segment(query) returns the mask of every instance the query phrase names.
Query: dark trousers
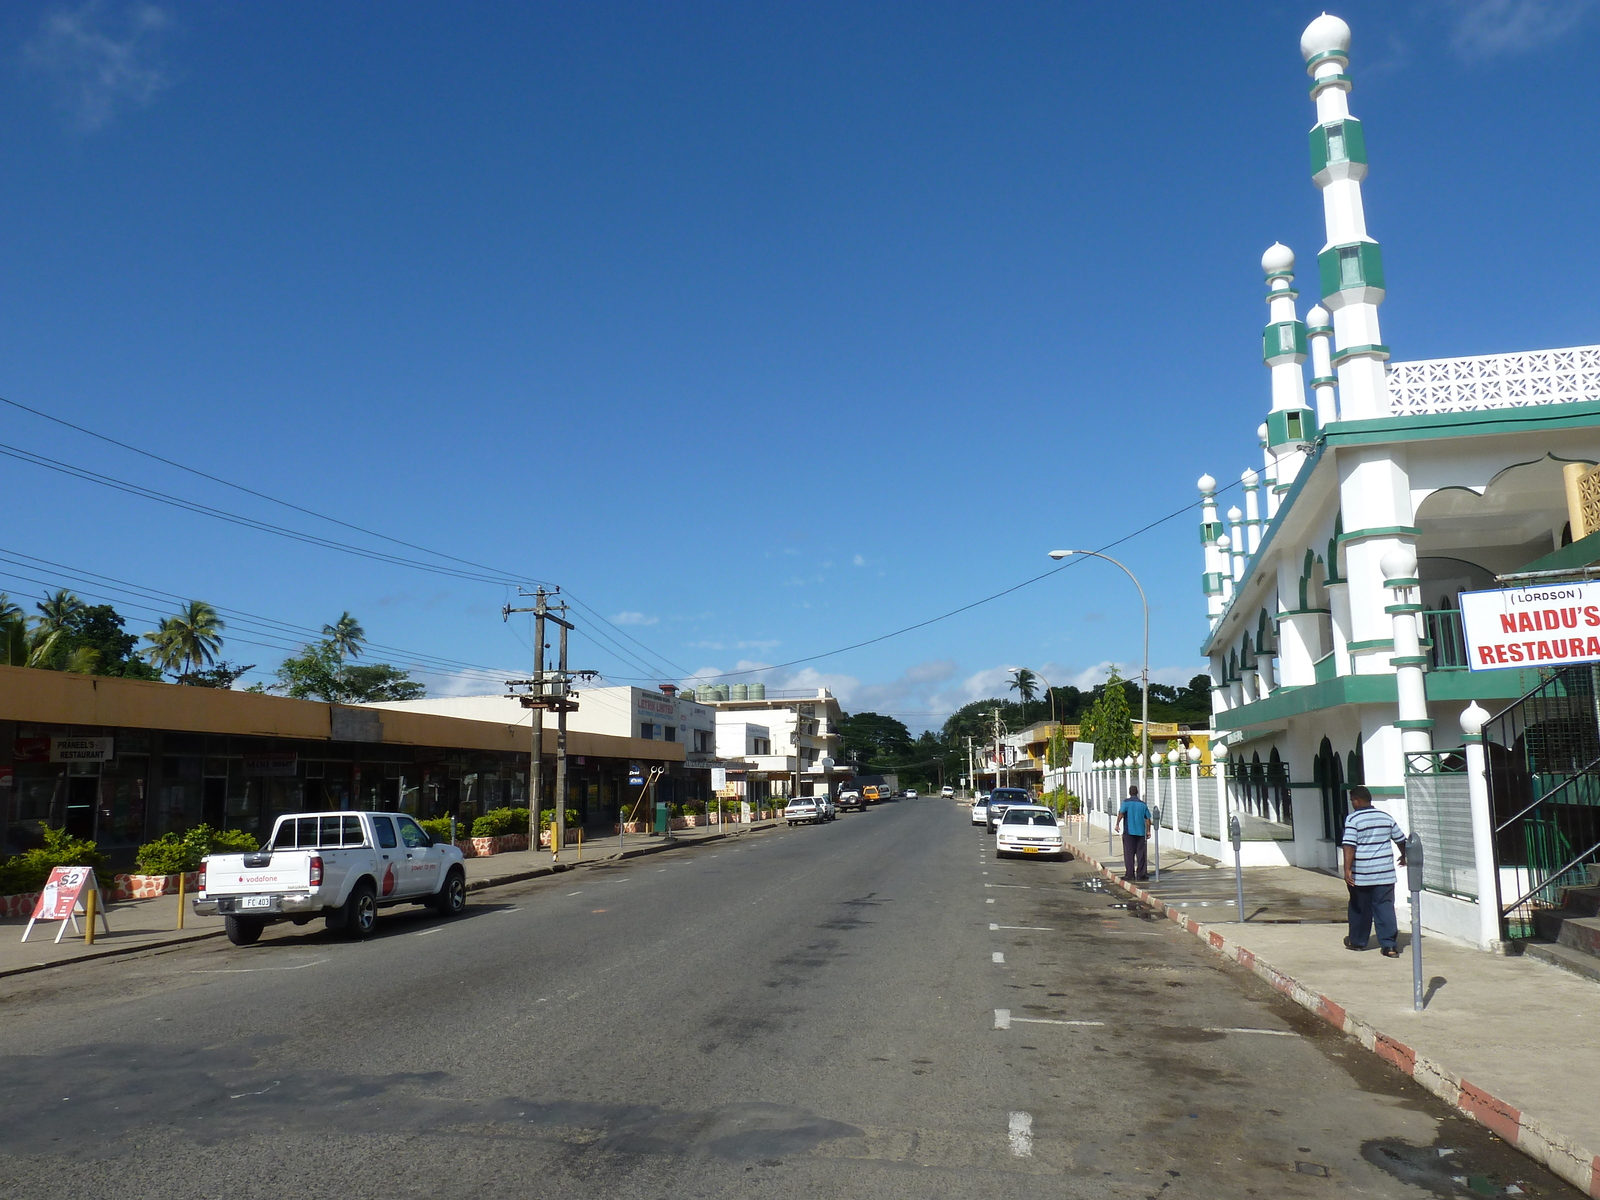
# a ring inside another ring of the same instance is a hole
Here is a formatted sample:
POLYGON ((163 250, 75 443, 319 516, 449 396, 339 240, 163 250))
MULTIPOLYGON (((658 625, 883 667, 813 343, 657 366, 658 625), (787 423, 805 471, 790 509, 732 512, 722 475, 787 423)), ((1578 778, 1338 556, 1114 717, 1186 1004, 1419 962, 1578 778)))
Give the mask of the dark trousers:
POLYGON ((1122 837, 1125 879, 1133 878, 1144 879, 1148 876, 1147 859, 1147 836, 1123 833, 1122 837))
POLYGON ((1363 948, 1367 947, 1372 926, 1376 925, 1377 938, 1383 948, 1395 948, 1397 941, 1397 922, 1394 904, 1394 883, 1380 885, 1348 886, 1349 898, 1348 916, 1350 941, 1353 946, 1363 948))

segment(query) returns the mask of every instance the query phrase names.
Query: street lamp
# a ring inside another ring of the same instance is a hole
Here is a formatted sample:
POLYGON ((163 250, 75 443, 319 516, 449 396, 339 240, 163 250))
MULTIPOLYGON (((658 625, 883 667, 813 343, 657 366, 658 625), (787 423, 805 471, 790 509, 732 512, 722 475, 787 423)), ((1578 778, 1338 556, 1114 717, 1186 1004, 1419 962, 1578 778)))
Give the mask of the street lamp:
POLYGON ((1048 553, 1050 558, 1060 560, 1075 554, 1099 558, 1118 566, 1130 579, 1138 590, 1143 608, 1143 664, 1141 676, 1141 738, 1140 793, 1142 799, 1146 793, 1145 770, 1149 755, 1148 703, 1149 649, 1149 613, 1148 602, 1142 586, 1132 572, 1120 561, 1096 551, 1080 550, 1054 550, 1048 553))

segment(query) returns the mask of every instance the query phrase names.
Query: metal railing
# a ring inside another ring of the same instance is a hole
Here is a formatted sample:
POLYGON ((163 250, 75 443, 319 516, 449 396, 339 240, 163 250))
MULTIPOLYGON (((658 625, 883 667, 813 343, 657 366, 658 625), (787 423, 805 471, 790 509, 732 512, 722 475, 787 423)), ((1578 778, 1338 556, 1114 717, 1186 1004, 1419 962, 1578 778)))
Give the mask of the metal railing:
POLYGON ((1559 906, 1562 890, 1585 882, 1587 864, 1600 862, 1600 672, 1591 664, 1562 667, 1484 726, 1502 917, 1507 938, 1531 936, 1537 910, 1559 906))
POLYGON ((1429 668, 1434 671, 1467 670, 1469 666, 1460 612, 1454 609, 1424 611, 1424 640, 1428 645, 1429 668))

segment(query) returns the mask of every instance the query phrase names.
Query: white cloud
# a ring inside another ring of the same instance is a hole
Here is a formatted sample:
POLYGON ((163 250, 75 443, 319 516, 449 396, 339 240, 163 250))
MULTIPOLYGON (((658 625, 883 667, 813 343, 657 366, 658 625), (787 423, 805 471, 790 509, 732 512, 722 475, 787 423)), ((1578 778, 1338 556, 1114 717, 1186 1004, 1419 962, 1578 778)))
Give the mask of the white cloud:
POLYGON ((170 75, 159 59, 162 41, 173 23, 169 12, 151 3, 132 3, 111 13, 101 0, 89 0, 78 8, 54 8, 43 17, 35 37, 24 47, 27 61, 55 83, 58 102, 79 129, 89 133, 110 123, 124 107, 147 107, 170 83, 170 75))
MULTIPOLYGON (((480 671, 457 673, 438 673, 411 668, 413 677, 424 683, 429 697, 476 696, 505 693, 505 687, 480 671)), ((504 679, 516 678, 527 671, 507 669, 503 674, 504 679)))
POLYGON ((863 566, 867 563, 864 556, 860 554, 853 555, 852 564, 858 567, 863 566))
POLYGON ((1595 8, 1596 0, 1451 0, 1455 16, 1450 45, 1463 57, 1480 60, 1507 54, 1525 53, 1549 46, 1567 35, 1595 8))
POLYGON ((614 615, 609 619, 615 624, 621 626, 648 626, 657 624, 660 619, 654 615, 648 616, 640 612, 625 611, 614 615))

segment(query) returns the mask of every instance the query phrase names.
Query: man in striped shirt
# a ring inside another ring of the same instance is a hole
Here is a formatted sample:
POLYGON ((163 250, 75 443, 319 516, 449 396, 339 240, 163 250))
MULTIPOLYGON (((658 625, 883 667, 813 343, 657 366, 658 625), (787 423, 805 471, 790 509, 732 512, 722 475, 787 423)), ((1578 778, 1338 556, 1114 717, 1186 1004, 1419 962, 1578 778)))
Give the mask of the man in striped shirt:
POLYGON ((1340 840, 1343 853, 1344 877, 1349 893, 1349 933, 1343 944, 1348 950, 1366 950, 1374 923, 1384 958, 1399 958, 1394 893, 1397 880, 1395 858, 1389 843, 1399 847, 1399 866, 1406 866, 1405 836, 1391 816, 1373 807, 1369 789, 1354 785, 1349 794, 1352 810, 1346 818, 1340 840))

